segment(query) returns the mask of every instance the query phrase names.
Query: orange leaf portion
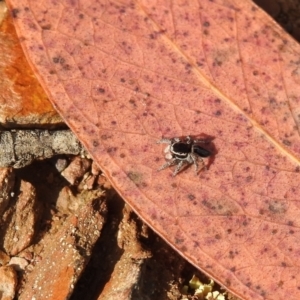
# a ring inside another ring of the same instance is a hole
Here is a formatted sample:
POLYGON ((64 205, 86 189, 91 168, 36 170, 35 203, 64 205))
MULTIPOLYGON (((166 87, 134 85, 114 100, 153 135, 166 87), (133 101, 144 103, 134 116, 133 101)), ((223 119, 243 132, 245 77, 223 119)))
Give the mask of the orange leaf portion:
POLYGON ((280 29, 271 19, 250 1, 219 0, 187 1, 49 1, 9 0, 21 42, 34 69, 55 106, 98 163, 122 196, 149 225, 191 262, 243 299, 287 299, 298 299, 300 295, 299 255, 300 251, 299 157, 300 151, 299 126, 300 114, 299 110, 300 92, 299 46, 280 29), (164 162, 161 145, 155 144, 159 138, 202 134, 213 137, 213 145, 216 151, 207 171, 195 176, 192 167, 172 178, 172 169, 156 172, 164 162))
POLYGON ((61 126, 64 122, 53 108, 44 91, 34 76, 25 58, 19 43, 11 17, 8 11, 1 7, 3 11, 3 19, 0 20, 0 71, 5 79, 1 80, 0 85, 1 94, 0 97, 0 121, 2 125, 15 128, 17 126, 32 127, 38 123, 40 127, 45 124, 50 124, 54 127, 61 126))

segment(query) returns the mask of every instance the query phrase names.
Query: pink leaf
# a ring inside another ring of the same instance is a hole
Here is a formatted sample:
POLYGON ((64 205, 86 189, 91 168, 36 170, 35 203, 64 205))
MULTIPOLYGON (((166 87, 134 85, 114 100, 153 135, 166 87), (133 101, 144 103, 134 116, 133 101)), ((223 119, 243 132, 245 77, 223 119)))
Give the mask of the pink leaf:
POLYGON ((299 46, 276 24, 250 1, 219 0, 185 1, 101 1, 9 0, 21 42, 30 62, 52 102, 101 167, 116 189, 141 217, 173 247, 187 259, 241 298, 248 299, 287 299, 298 299, 300 295, 299 257, 300 253, 299 164, 300 144, 299 133, 300 107, 299 46), (186 135, 209 136, 213 138, 212 146, 215 150, 208 170, 195 177, 193 168, 188 168, 173 178, 173 168, 156 172, 164 162, 163 147, 155 142, 162 137, 173 137, 186 135))

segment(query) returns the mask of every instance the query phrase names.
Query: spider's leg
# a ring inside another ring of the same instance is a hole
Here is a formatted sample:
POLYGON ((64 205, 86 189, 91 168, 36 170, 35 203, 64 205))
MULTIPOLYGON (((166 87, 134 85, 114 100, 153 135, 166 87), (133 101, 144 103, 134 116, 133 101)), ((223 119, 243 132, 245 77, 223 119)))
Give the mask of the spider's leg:
POLYGON ((190 144, 192 140, 190 136, 188 136, 186 137, 186 141, 189 145, 190 144))
POLYGON ((174 177, 179 173, 182 168, 184 161, 181 160, 178 164, 174 172, 173 173, 173 177, 174 177))
POLYGON ((196 155, 193 153, 190 154, 190 155, 192 162, 193 163, 195 167, 195 171, 196 175, 198 174, 198 170, 199 168, 198 163, 198 159, 201 159, 201 160, 203 164, 203 160, 196 155))
POLYGON ((192 141, 196 144, 197 143, 209 143, 209 141, 202 139, 196 139, 192 141))
POLYGON ((176 158, 173 158, 173 159, 167 162, 158 169, 157 171, 160 171, 164 169, 168 168, 168 167, 173 165, 176 164, 176 158))
POLYGON ((163 138, 155 143, 160 144, 164 143, 167 144, 172 144, 172 140, 167 138, 163 138))
POLYGON ((202 158, 198 156, 197 158, 198 158, 199 161, 200 159, 202 166, 200 170, 203 169, 207 170, 207 168, 206 164, 205 164, 203 159, 202 158))

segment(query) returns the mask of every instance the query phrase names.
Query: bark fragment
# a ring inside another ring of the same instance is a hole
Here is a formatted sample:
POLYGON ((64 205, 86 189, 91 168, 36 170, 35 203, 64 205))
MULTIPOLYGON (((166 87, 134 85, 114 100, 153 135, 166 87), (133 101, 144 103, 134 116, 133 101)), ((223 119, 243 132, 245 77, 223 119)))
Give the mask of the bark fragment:
POLYGON ((52 157, 52 156, 60 154, 67 154, 78 155, 84 151, 82 146, 73 133, 69 130, 59 130, 55 131, 41 130, 15 130, 11 131, 0 131, 0 167, 6 167, 21 168, 31 163, 35 160, 39 160, 52 157))

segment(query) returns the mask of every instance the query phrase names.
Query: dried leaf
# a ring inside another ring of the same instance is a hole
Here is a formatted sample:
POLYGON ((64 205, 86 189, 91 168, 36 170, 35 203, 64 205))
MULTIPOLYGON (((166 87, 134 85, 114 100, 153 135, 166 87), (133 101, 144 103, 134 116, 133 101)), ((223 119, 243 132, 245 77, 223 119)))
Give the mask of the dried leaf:
POLYGON ((0 119, 1 125, 9 128, 26 127, 46 126, 54 128, 61 127, 63 123, 62 119, 53 108, 44 91, 35 77, 25 58, 13 25, 12 19, 4 3, 0 1, 0 72, 2 76, 0 83, 0 119))
POLYGON ((54 105, 81 140, 121 195, 147 223, 188 260, 237 295, 245 299, 287 299, 298 299, 300 294, 300 274, 298 265, 300 249, 299 170, 300 73, 299 62, 300 47, 269 17, 250 1, 219 0, 187 1, 48 1, 8 0, 22 45, 31 64, 54 105), (157 169, 164 161, 162 146, 154 143, 162 137, 174 137, 188 135, 203 135, 211 137, 215 152, 209 164, 209 170, 195 176, 192 167, 172 178, 172 168, 157 173, 157 169))

